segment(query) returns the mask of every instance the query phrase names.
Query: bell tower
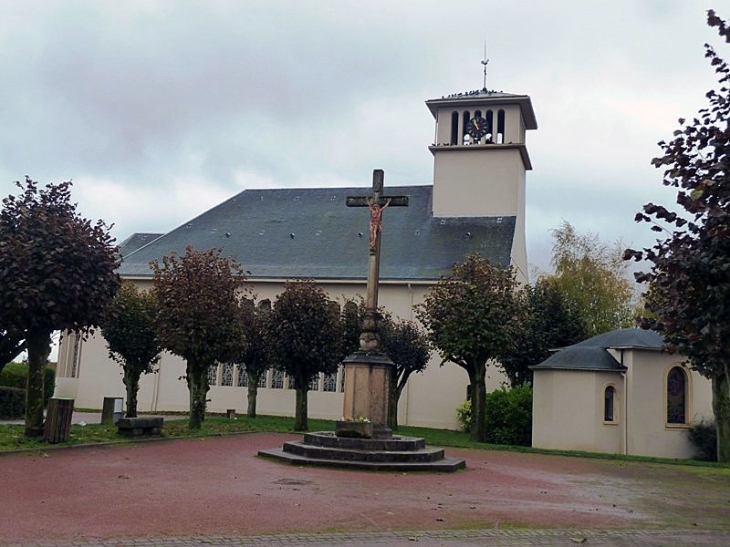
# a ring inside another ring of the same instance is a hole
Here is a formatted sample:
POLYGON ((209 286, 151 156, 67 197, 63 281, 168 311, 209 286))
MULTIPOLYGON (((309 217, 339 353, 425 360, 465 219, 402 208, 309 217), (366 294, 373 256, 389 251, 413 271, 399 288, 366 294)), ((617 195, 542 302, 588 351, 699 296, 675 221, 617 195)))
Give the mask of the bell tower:
POLYGON ((512 248, 512 262, 527 278, 527 266, 525 236, 525 190, 526 172, 532 168, 525 140, 526 131, 538 128, 530 97, 492 91, 485 88, 481 90, 458 93, 425 102, 436 121, 435 142, 429 148, 434 157, 433 199, 432 210, 434 217, 515 217, 515 231, 512 248))

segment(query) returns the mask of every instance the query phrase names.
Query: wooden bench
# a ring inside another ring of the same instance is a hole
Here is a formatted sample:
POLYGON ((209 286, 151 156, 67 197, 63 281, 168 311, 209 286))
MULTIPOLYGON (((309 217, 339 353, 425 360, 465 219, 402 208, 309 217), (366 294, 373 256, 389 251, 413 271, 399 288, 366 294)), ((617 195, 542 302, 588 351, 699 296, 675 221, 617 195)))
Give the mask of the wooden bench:
POLYGON ((147 435, 161 435, 161 430, 165 419, 161 417, 136 417, 134 418, 122 418, 117 422, 118 432, 123 435, 133 437, 147 435))

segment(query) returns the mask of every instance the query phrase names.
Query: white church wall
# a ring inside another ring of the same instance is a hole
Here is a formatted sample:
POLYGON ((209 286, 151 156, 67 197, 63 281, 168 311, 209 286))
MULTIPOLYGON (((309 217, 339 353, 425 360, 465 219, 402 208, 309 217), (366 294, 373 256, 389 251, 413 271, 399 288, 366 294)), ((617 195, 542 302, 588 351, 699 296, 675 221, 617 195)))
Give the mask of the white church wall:
MULTIPOLYGON (((465 398, 468 379, 464 371, 452 363, 439 368, 440 359, 434 355, 424 373, 412 375, 399 403, 399 424, 457 429, 456 408, 465 398)), ((58 378, 56 394, 74 396, 77 408, 100 408, 104 397, 122 397, 126 399, 120 366, 109 358, 105 342, 98 332, 81 344, 81 360, 76 378, 58 378)), ((188 391, 184 377, 186 363, 179 357, 164 352, 157 374, 142 376, 138 398, 138 410, 146 412, 175 411, 187 411, 189 407, 188 391)), ((428 286, 423 284, 400 284, 380 282, 380 304, 398 318, 416 320, 413 306, 423 301, 428 286)), ((257 411, 261 414, 294 416, 294 392, 285 385, 284 389, 260 388, 257 400, 257 411)), ((245 412, 247 405, 247 387, 211 386, 208 408, 210 412, 224 412, 231 407, 239 413, 245 412)), ((309 416, 315 418, 337 419, 342 416, 343 400, 338 381, 337 392, 311 391, 308 398, 309 416)), ((365 293, 365 284, 333 282, 320 284, 332 298, 342 301, 343 297, 353 298, 365 293)), ((268 297, 273 303, 285 284, 280 282, 254 282, 252 287, 258 301, 268 297)), ((67 342, 62 341, 61 366, 68 368, 67 360, 71 357, 67 342)), ((499 379, 487 385, 490 390, 495 389, 504 378, 491 366, 490 374, 499 379)), ((149 287, 149 282, 142 282, 142 286, 149 287)))
POLYGON ((626 351, 624 359, 630 370, 629 399, 628 450, 630 454, 679 458, 689 458, 694 455, 695 449, 688 439, 687 431, 691 423, 713 418, 711 402, 712 398, 710 382, 695 372, 688 371, 689 383, 687 409, 688 424, 667 424, 666 376, 672 367, 681 365, 681 357, 645 350, 626 351))
POLYGON ((534 374, 533 395, 533 431, 532 446, 540 448, 576 450, 594 452, 620 453, 621 449, 621 413, 616 424, 605 424, 604 419, 603 395, 605 388, 609 383, 619 388, 617 400, 622 401, 621 384, 621 377, 619 373, 604 372, 556 370, 536 370, 534 374))

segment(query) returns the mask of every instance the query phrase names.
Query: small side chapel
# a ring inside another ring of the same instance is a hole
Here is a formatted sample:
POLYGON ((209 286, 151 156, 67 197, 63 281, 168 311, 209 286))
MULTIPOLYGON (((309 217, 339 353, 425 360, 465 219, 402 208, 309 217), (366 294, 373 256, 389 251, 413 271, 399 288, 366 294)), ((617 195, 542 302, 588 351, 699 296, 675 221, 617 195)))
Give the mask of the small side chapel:
MULTIPOLYGON (((421 302, 429 288, 467 255, 477 253, 500 265, 513 265, 521 282, 527 282, 525 231, 526 174, 532 167, 526 144, 527 131, 538 128, 530 97, 492 91, 481 89, 425 101, 436 122, 435 142, 428 146, 434 157, 433 183, 389 188, 385 172, 385 188, 389 194, 407 196, 409 207, 384 211, 380 268, 380 304, 398 318, 415 319, 414 306, 421 302)), ((368 210, 346 207, 346 197, 366 193, 362 188, 287 188, 263 190, 245 190, 165 234, 134 234, 120 245, 123 259, 119 274, 143 287, 149 287, 153 275, 148 263, 172 252, 183 253, 187 244, 199 249, 222 248, 224 256, 234 255, 249 273, 247 277, 258 299, 275 299, 287 280, 311 277, 334 298, 362 296, 366 291, 368 235, 368 210)), ((120 367, 109 358, 105 341, 98 333, 84 341, 73 335, 62 337, 55 395, 74 398, 78 407, 100 408, 104 397, 124 397, 120 367)), ((412 376, 399 402, 399 424, 458 429, 455 409, 467 396, 468 375, 454 363, 439 366, 440 360, 435 354, 424 373, 412 376)), ((163 354, 158 373, 142 377, 138 405, 140 411, 183 411, 189 408, 184 363, 178 356, 163 354)), ((210 368, 209 412, 222 412, 233 407, 243 414, 247 405, 247 381, 243 366, 230 363, 210 368)), ((314 380, 309 397, 309 417, 338 419, 343 409, 343 370, 314 380)), ((259 384, 258 413, 293 416, 295 395, 285 374, 271 369, 259 384)), ((497 370, 490 366, 488 389, 495 389, 503 379, 497 370)))

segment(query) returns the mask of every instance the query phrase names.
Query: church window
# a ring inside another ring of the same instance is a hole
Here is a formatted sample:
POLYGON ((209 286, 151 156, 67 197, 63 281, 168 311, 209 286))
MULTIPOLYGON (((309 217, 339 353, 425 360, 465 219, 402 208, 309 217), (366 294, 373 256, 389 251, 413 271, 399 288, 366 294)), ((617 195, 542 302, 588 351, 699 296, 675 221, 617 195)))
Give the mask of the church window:
POLYGON ((459 115, 457 111, 453 111, 451 117, 451 128, 450 145, 454 145, 458 143, 458 133, 459 115))
POLYGON ((209 386, 213 386, 217 385, 218 371, 218 364, 213 364, 208 367, 208 382, 209 386))
POLYGON ((687 416, 687 377, 685 372, 681 367, 677 366, 672 368, 669 372, 667 378, 667 424, 685 424, 687 416))
POLYGON ((615 387, 611 386, 605 387, 604 398, 604 422, 615 422, 615 408, 616 392, 615 387))
POLYGON ((470 119, 470 112, 465 110, 462 114, 462 125, 461 138, 464 143, 464 139, 467 135, 468 123, 470 119))
POLYGON ((284 376, 282 371, 278 370, 274 370, 272 376, 272 382, 271 389, 283 389, 284 385, 284 376))
POLYGON ((335 392, 337 384, 337 372, 325 375, 323 383, 323 391, 328 392, 335 392))
POLYGON ((244 364, 240 363, 236 365, 237 371, 237 387, 248 387, 248 376, 244 364))
POLYGON ((258 387, 262 388, 266 388, 267 382, 267 372, 263 372, 260 376, 258 384, 258 387))
POLYGON ((493 130, 494 132, 493 123, 493 111, 487 109, 485 119, 486 117, 487 125, 489 132, 486 136, 486 142, 489 143, 493 142, 494 137, 493 136, 493 130))
POLYGON ((233 363, 226 363, 222 365, 221 378, 221 386, 233 386, 233 375, 234 367, 233 363))
POLYGON ((497 122, 497 137, 496 142, 500 144, 504 143, 505 131, 505 112, 502 108, 498 111, 497 122))
POLYGON ((318 391, 319 389, 319 374, 317 374, 310 379, 309 386, 309 390, 312 391, 318 391))

